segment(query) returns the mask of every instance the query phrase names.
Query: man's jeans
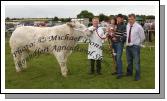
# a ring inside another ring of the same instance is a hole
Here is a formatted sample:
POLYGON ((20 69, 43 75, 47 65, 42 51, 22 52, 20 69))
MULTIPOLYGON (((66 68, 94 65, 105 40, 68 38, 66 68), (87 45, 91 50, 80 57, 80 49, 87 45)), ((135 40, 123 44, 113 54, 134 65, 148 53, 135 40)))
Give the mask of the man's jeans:
POLYGON ((134 45, 132 46, 127 46, 126 49, 126 54, 128 66, 127 69, 127 75, 132 75, 133 73, 133 60, 134 60, 136 68, 136 72, 135 79, 138 80, 140 79, 140 46, 134 45))
POLYGON ((115 58, 116 60, 117 68, 117 72, 118 76, 122 76, 122 56, 123 48, 124 44, 121 42, 113 42, 113 48, 116 54, 115 58))

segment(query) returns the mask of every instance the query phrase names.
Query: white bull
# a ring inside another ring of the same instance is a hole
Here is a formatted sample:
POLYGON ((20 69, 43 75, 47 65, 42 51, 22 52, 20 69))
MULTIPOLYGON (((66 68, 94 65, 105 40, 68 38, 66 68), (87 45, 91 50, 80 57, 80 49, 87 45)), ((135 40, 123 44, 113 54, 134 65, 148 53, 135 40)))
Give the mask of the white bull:
POLYGON ((10 44, 11 50, 14 60, 15 64, 16 72, 20 72, 23 69, 27 68, 26 61, 28 56, 29 57, 31 56, 29 55, 33 53, 37 54, 41 53, 46 52, 53 54, 56 57, 61 68, 61 71, 62 75, 66 77, 67 75, 68 70, 66 64, 68 57, 71 54, 72 50, 73 49, 67 49, 67 47, 70 48, 74 48, 76 44, 80 39, 81 38, 91 34, 91 33, 83 24, 72 22, 67 23, 62 25, 51 27, 45 27, 39 28, 41 27, 26 26, 15 28, 17 29, 13 32, 11 37, 10 38, 10 44))

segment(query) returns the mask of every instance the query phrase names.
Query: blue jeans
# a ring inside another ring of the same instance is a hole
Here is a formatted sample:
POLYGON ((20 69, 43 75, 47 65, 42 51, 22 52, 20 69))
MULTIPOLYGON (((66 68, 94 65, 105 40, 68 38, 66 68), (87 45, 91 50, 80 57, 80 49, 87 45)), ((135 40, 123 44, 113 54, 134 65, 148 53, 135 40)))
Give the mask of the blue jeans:
POLYGON ((126 54, 128 66, 127 69, 127 75, 133 75, 133 60, 134 60, 136 68, 136 70, 135 79, 138 80, 140 79, 140 46, 134 45, 132 46, 127 46, 126 49, 126 54))
POLYGON ((113 42, 113 48, 116 54, 115 58, 117 67, 117 74, 118 76, 122 76, 122 56, 123 48, 124 44, 121 42, 113 42))

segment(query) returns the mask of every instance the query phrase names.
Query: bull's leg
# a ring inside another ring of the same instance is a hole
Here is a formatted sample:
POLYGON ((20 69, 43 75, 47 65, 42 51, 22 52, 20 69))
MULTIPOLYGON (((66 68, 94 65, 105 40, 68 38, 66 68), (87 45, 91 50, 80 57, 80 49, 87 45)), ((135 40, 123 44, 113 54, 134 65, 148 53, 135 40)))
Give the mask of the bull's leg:
POLYGON ((16 55, 18 56, 13 55, 15 66, 16 72, 20 72, 22 67, 21 62, 21 55, 16 55))
POLYGON ((54 55, 57 59, 60 66, 62 75, 65 77, 67 77, 67 73, 68 71, 66 63, 67 61, 68 56, 69 55, 65 54, 65 52, 55 52, 53 53, 54 55))
POLYGON ((27 53, 25 50, 21 55, 22 67, 24 69, 28 68, 27 67, 26 61, 27 53))
POLYGON ((15 53, 13 53, 14 62, 15 64, 16 72, 20 72, 21 70, 26 68, 27 67, 26 63, 26 59, 27 53, 26 51, 19 52, 21 53, 16 53, 16 50, 15 52, 14 50, 15 53))
POLYGON ((61 69, 62 76, 67 77, 68 70, 66 64, 66 62, 59 62, 61 69))

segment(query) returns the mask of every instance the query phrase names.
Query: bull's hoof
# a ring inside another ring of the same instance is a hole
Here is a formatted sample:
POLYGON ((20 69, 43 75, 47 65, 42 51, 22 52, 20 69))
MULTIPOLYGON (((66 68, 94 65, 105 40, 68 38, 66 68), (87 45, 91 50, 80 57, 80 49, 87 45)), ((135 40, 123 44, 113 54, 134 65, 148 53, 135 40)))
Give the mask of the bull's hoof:
POLYGON ((67 75, 63 75, 63 77, 67 78, 67 75))
POLYGON ((16 69, 16 72, 19 73, 23 70, 20 69, 16 69))
POLYGON ((24 69, 23 70, 27 69, 27 66, 26 66, 22 68, 24 69))
POLYGON ((62 76, 66 78, 67 76, 67 74, 62 74, 62 76))

